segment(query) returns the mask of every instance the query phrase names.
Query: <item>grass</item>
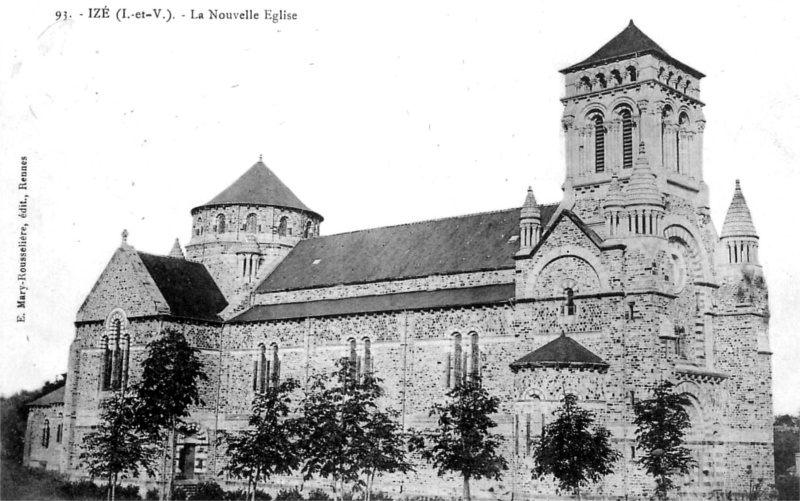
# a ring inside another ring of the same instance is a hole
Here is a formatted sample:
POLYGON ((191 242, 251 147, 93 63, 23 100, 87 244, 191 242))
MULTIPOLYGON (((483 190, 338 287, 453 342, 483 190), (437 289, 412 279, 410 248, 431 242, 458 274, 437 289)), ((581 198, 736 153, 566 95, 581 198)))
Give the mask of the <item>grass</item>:
POLYGON ((58 487, 63 483, 57 474, 39 469, 27 468, 12 460, 2 459, 0 471, 0 499, 5 500, 61 500, 66 499, 58 495, 58 487))

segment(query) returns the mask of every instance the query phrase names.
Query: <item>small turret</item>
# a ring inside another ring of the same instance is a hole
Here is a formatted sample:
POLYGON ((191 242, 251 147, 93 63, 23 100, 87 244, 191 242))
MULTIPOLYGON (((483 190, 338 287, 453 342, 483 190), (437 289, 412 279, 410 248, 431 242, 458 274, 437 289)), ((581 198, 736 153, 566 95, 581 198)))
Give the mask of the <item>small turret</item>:
POLYGON ((612 186, 609 191, 609 196, 612 200, 607 200, 603 205, 608 218, 608 235, 623 236, 659 236, 661 231, 661 222, 664 216, 664 202, 656 180, 656 176, 650 167, 645 151, 645 143, 641 142, 639 148, 639 154, 627 185, 622 193, 621 197, 612 191, 619 189, 612 186), (622 210, 617 209, 621 204, 622 210))
POLYGON ((172 248, 169 254, 169 256, 174 258, 185 259, 185 256, 182 249, 178 238, 176 238, 172 248))
POLYGON ((722 228, 720 240, 727 255, 727 263, 732 264, 758 264, 758 236, 748 207, 740 186, 740 181, 736 180, 734 195, 730 205, 722 228))
POLYGON ((534 247, 538 244, 541 234, 541 213, 535 198, 532 188, 529 186, 525 201, 520 212, 520 242, 521 249, 529 249, 534 247))
POLYGON ((604 211, 604 216, 606 224, 606 230, 608 237, 614 237, 619 233, 620 211, 624 206, 624 200, 618 175, 614 171, 612 178, 606 197, 603 202, 602 206, 604 211))

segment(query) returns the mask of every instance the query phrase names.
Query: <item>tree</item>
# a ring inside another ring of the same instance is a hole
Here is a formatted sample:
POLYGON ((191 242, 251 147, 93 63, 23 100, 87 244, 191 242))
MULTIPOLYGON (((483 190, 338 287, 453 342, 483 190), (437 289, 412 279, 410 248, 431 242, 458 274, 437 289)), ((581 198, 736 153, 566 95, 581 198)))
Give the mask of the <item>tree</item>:
POLYGON ((691 426, 690 418, 686 408, 692 404, 687 395, 674 393, 674 385, 666 380, 653 386, 651 398, 638 401, 634 406, 637 444, 637 449, 643 451, 643 455, 638 461, 656 481, 655 496, 661 500, 667 499, 669 491, 676 487, 670 476, 676 474, 688 474, 691 466, 695 463, 688 448, 683 446, 685 433, 691 426))
POLYGON ((498 453, 502 440, 501 435, 489 433, 490 429, 497 425, 489 416, 497 412, 499 405, 499 398, 492 396, 482 387, 478 376, 474 376, 447 392, 447 401, 444 405, 435 404, 429 416, 438 416, 438 427, 434 430, 426 430, 415 433, 411 442, 414 450, 418 450, 423 459, 432 463, 437 470, 439 476, 452 472, 458 473, 463 479, 463 500, 470 501, 470 480, 484 478, 501 479, 503 471, 508 468, 506 459, 498 453))
POLYGON ((791 473, 795 466, 795 454, 800 452, 800 416, 781 415, 775 417, 773 435, 774 441, 775 478, 779 499, 800 499, 800 487, 797 476, 791 473))
POLYGON ((253 402, 252 411, 249 421, 249 428, 234 435, 225 434, 222 438, 227 444, 229 463, 222 469, 236 478, 246 478, 248 482, 248 492, 252 485, 252 500, 255 501, 258 484, 262 479, 268 480, 273 475, 288 475, 299 466, 301 459, 298 440, 300 431, 298 418, 289 417, 291 410, 291 395, 299 386, 296 380, 290 379, 276 385, 272 385, 262 394, 256 395, 253 402))
POLYGON ((162 455, 162 490, 160 496, 164 500, 165 488, 170 498, 174 479, 175 435, 178 427, 185 424, 184 419, 190 415, 190 405, 205 405, 200 396, 198 382, 208 380, 196 350, 190 346, 182 333, 172 328, 162 330, 161 335, 147 345, 147 356, 142 365, 142 378, 137 386, 139 406, 136 415, 138 426, 143 432, 163 436, 165 443, 162 455), (172 466, 170 472, 168 486, 164 483, 167 449, 169 449, 172 466))
POLYGON ((540 479, 548 474, 554 476, 558 482, 560 490, 569 490, 580 499, 580 489, 590 483, 597 483, 603 476, 613 473, 613 464, 623 456, 612 448, 609 440, 611 433, 604 427, 594 426, 595 417, 594 413, 578 406, 575 394, 566 394, 563 399, 561 406, 553 413, 556 419, 545 427, 543 435, 536 445, 534 451, 535 466, 533 472, 534 476, 540 479))
POLYGON ((117 482, 129 475, 137 478, 141 467, 151 476, 155 476, 154 466, 156 462, 158 453, 153 437, 141 433, 136 424, 137 401, 135 396, 120 391, 101 401, 101 420, 95 430, 85 435, 82 442, 85 450, 79 457, 86 462, 90 475, 94 478, 107 478, 111 501, 115 500, 117 482))
POLYGON ((404 474, 414 470, 412 464, 406 459, 407 449, 407 440, 397 420, 397 412, 391 410, 383 411, 374 409, 364 427, 363 441, 365 445, 363 452, 362 470, 366 477, 366 501, 370 501, 373 483, 376 474, 400 472, 404 474))
POLYGON ((312 376, 304 404, 304 448, 305 463, 302 470, 306 479, 318 475, 332 480, 336 497, 341 498, 345 485, 352 484, 354 488, 369 488, 375 475, 380 472, 401 471, 406 472, 411 470, 411 464, 405 461, 405 442, 398 426, 389 413, 378 408, 377 401, 382 394, 379 380, 369 373, 361 375, 357 373, 357 364, 342 358, 337 364, 337 369, 334 373, 312 376))

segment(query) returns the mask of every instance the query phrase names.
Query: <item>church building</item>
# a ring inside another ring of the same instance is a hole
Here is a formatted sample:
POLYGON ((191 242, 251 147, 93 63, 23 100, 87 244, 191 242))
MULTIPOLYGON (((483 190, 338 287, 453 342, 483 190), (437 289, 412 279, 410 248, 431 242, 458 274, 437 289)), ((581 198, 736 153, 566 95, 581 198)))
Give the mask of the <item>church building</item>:
MULTIPOLYGON (((384 381, 387 406, 397 410, 404 429, 434 426, 428 410, 469 374, 479 374, 485 388, 502 401, 495 417, 509 468, 501 481, 473 481, 473 495, 480 499, 531 499, 554 495, 555 483, 532 479, 532 447, 564 395, 570 392, 612 432, 612 443, 623 455, 613 473, 585 492, 589 497, 648 497, 654 483, 636 462, 634 405, 657 381, 668 380, 690 396, 692 426, 686 440, 696 462, 690 474, 676 478, 682 498, 746 491, 758 479, 773 483, 772 392, 767 288, 758 256, 759 238, 738 180, 720 234, 711 220, 702 154, 705 124, 699 84, 704 74, 671 56, 632 23, 588 58, 565 69, 562 124, 566 146, 564 194, 559 204, 539 204, 532 189, 520 188, 521 207, 325 236, 321 233, 322 215, 309 207, 260 160, 209 202, 192 209, 191 238, 183 249, 177 240, 167 256, 136 251, 126 234, 77 314, 65 388, 31 403, 24 461, 78 478, 88 475, 80 459, 82 437, 98 422, 100 400, 137 380, 147 344, 165 328, 180 329, 199 352, 209 378, 201 387, 204 404, 191 412, 192 431, 179 438, 176 464, 183 484, 214 480, 231 489, 245 486, 218 475, 227 459, 216 439, 220 432, 245 428, 253 396, 278 380, 294 378, 302 382, 346 356, 384 381)), ((422 464, 414 474, 376 478, 376 488, 398 499, 401 494, 457 495, 462 484, 422 464)), ((278 477, 268 489, 300 485, 298 478, 278 477)))

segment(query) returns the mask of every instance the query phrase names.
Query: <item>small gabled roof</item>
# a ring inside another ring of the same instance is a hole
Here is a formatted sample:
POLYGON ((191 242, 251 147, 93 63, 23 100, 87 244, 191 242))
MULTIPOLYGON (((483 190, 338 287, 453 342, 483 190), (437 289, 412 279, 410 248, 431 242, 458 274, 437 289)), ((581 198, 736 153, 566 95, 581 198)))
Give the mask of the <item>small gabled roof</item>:
POLYGON ((65 384, 59 388, 50 392, 27 404, 29 406, 46 406, 54 404, 64 404, 65 388, 65 384))
MULTIPOLYGON (((262 293, 411 278, 442 274, 462 273, 514 268, 514 254, 519 250, 519 236, 520 208, 511 209, 372 229, 302 240, 263 282, 255 292, 262 293)), ((556 205, 540 205, 542 224, 546 223, 555 210, 556 205)))
POLYGON ((257 205, 279 207, 301 210, 312 214, 322 219, 320 215, 308 208, 260 159, 232 184, 208 202, 196 208, 219 205, 257 205))
POLYGON ((180 258, 161 256, 137 252, 146 269, 169 306, 169 315, 178 317, 217 321, 221 319, 217 316, 228 304, 224 296, 203 264, 190 261, 180 258))
POLYGON ((655 54, 688 72, 697 78, 703 78, 704 74, 675 59, 636 26, 632 19, 627 27, 588 58, 560 71, 564 74, 615 60, 647 54, 655 54))
POLYGON ((558 368, 565 367, 581 367, 602 370, 608 368, 609 364, 576 341, 562 334, 552 341, 539 348, 510 364, 510 368, 515 372, 522 369, 552 367, 558 368))

